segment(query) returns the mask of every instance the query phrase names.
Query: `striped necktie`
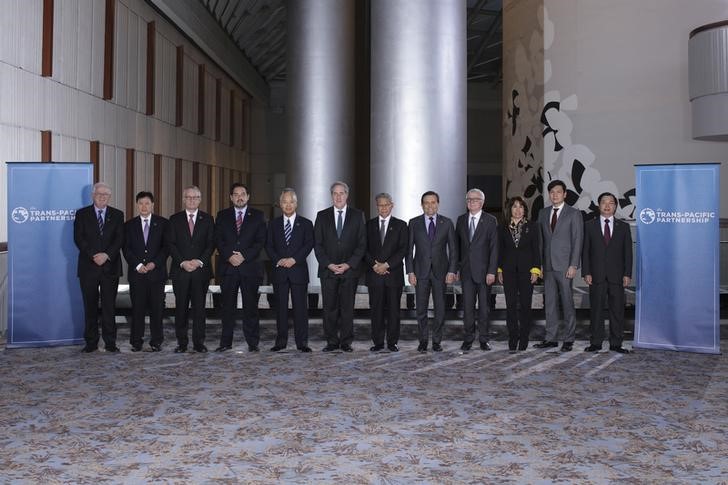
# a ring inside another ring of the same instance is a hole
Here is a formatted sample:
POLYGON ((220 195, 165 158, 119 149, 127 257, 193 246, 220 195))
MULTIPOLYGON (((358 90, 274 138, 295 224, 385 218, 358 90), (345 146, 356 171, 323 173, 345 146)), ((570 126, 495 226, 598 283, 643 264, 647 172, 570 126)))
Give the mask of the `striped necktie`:
POLYGON ((284 237, 286 245, 289 245, 291 238, 292 233, 292 229, 290 221, 290 219, 286 219, 286 221, 284 227, 284 237))
POLYGON ((103 234, 104 220, 102 215, 103 213, 103 211, 102 210, 98 210, 98 217, 97 221, 99 230, 99 232, 102 236, 103 234))

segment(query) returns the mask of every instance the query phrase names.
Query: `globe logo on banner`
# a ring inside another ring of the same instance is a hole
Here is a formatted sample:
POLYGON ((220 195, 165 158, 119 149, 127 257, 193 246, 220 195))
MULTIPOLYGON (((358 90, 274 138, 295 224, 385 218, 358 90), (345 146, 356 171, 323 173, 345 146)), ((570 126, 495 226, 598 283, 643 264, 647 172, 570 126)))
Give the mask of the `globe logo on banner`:
POLYGON ((22 207, 17 207, 12 211, 11 216, 12 220, 16 223, 21 224, 27 221, 30 216, 29 212, 26 208, 22 207))
POLYGON ((656 219, 656 214, 653 210, 649 208, 645 208, 640 211, 640 221, 645 224, 649 224, 653 223, 656 219))

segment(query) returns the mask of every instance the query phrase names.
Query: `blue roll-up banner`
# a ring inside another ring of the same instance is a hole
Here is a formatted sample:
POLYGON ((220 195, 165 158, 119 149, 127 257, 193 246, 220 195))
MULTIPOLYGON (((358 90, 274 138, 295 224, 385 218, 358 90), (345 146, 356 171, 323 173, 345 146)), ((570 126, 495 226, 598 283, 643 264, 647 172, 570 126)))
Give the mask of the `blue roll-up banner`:
POLYGON ((93 180, 93 165, 89 163, 22 163, 11 162, 7 164, 8 182, 7 200, 8 216, 9 294, 7 347, 35 347, 83 343, 84 318, 82 298, 78 279, 76 275, 78 254, 73 238, 73 226, 76 209, 89 204, 93 180))
POLYGON ((698 164, 636 165, 637 221, 637 281, 635 331, 634 347, 709 353, 720 353, 719 316, 719 198, 720 164, 716 163, 698 164))

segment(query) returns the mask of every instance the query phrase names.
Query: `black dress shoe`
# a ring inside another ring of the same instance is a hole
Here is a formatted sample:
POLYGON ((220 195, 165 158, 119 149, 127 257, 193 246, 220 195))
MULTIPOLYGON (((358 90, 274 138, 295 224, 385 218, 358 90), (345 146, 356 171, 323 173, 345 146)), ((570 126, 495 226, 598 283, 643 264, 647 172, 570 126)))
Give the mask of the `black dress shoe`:
POLYGON ((338 349, 338 346, 333 345, 329 344, 322 349, 323 352, 330 352, 334 351, 338 349))
POLYGON ((564 342, 560 350, 562 352, 568 352, 572 351, 573 347, 573 342, 564 342))
POLYGON ((151 351, 154 352, 160 352, 161 350, 161 345, 159 344, 150 344, 151 351))
POLYGON ((384 345, 382 344, 377 344, 369 348, 369 350, 372 352, 376 352, 384 349, 384 345))
POLYGON ((432 348, 433 351, 436 352, 442 352, 443 350, 443 349, 440 343, 433 343, 432 348))
POLYGON ((388 350, 392 352, 398 352, 399 350, 398 346, 395 344, 388 344, 387 347, 388 350))
POLYGON ((96 347, 88 345, 86 345, 82 350, 83 353, 89 353, 94 352, 98 350, 98 349, 97 345, 96 347))
POLYGON ((528 344, 528 342, 524 343, 526 344, 519 344, 518 349, 518 351, 523 351, 527 350, 528 344))
POLYGON ((116 353, 120 352, 120 349, 114 345, 112 346, 106 346, 105 348, 106 352, 116 353))
POLYGON ((627 349, 620 346, 610 346, 610 351, 619 352, 617 353, 625 354, 629 354, 630 352, 631 351, 627 349))
POLYGON ((461 346, 461 350, 463 351, 467 351, 471 350, 472 346, 472 343, 463 342, 461 346))
POLYGON ((179 346, 178 346, 174 349, 174 353, 183 353, 187 352, 187 347, 179 346))
POLYGON ((230 345, 221 345, 215 349, 215 352, 224 352, 232 349, 232 346, 230 345))
POLYGON ((132 345, 131 350, 133 352, 137 352, 142 351, 142 345, 132 345))
POLYGON ((542 341, 541 343, 535 344, 532 346, 535 348, 541 349, 558 347, 558 343, 556 342, 542 341))
POLYGON ((259 346, 257 345, 249 345, 248 348, 249 352, 259 352, 259 346))
POLYGON ((274 346, 270 348, 270 351, 273 352, 278 352, 285 349, 285 347, 283 346, 274 345, 274 346))
POLYGON ((208 351, 207 347, 204 345, 199 345, 201 346, 196 346, 194 347, 194 351, 200 353, 207 353, 208 351))
POLYGON ((421 341, 417 349, 418 352, 427 352, 427 349, 428 345, 426 341, 421 341))
POLYGON ((344 352, 353 352, 353 349, 351 345, 342 345, 341 348, 344 352))
POLYGON ((586 352, 596 352, 600 351, 602 347, 592 344, 590 345, 583 350, 586 352))
POLYGON ((481 342, 480 345, 480 349, 484 351, 489 351, 492 349, 488 342, 481 342))
POLYGON ((304 353, 308 353, 312 352, 312 349, 310 347, 306 346, 301 346, 303 347, 299 347, 298 350, 304 353))

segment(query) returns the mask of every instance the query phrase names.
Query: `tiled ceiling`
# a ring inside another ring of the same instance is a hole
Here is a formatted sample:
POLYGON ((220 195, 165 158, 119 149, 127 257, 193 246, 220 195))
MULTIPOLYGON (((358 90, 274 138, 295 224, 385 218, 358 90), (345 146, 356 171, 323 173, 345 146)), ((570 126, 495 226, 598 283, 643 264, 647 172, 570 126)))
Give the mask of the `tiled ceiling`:
MULTIPOLYGON (((286 0, 199 0, 220 26, 240 49, 252 65, 267 82, 285 79, 286 67, 286 0)), ((502 10, 502 0, 467 0, 467 75, 469 81, 498 84, 501 80, 502 10)))

